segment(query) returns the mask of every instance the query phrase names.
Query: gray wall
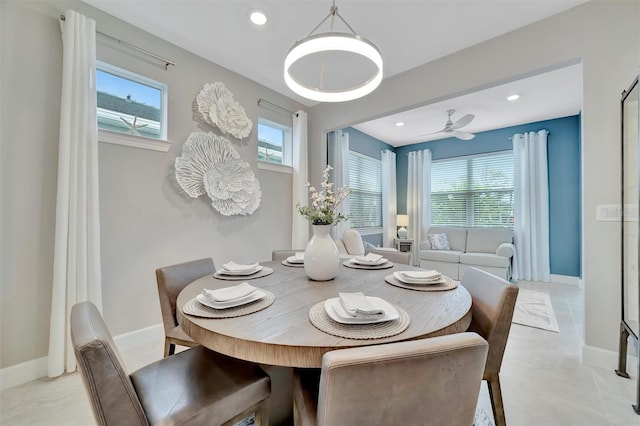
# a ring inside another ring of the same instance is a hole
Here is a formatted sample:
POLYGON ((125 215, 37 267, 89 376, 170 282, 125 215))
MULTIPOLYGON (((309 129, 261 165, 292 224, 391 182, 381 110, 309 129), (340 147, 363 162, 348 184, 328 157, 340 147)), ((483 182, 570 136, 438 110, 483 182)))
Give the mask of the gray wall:
POLYGON ((212 257, 217 265, 232 259, 242 262, 270 259, 272 249, 291 247, 291 175, 257 169, 257 116, 291 125, 291 117, 256 106, 258 98, 264 98, 290 110, 301 109, 301 105, 258 84, 130 26, 81 2, 1 2, 0 7, 1 68, 0 105, 1 240, 0 275, 0 368, 47 356, 48 348, 56 184, 62 46, 58 16, 68 7, 95 19, 99 30, 176 61, 177 66, 164 70, 164 65, 98 36, 98 59, 166 83, 169 88, 169 139, 174 143, 167 153, 100 143, 99 152, 104 317, 113 334, 117 335, 162 323, 154 273, 156 267, 204 257, 212 257), (244 108, 254 124, 251 136, 241 142, 229 137, 243 159, 250 163, 260 182, 263 195, 259 209, 250 217, 224 217, 215 211, 205 197, 196 200, 188 197, 175 182, 173 164, 189 134, 199 130, 192 118, 192 101, 206 82, 222 81, 244 108))
MULTIPOLYGON (((324 159, 326 151, 324 135, 328 130, 345 127, 371 119, 468 93, 572 63, 582 62, 583 70, 582 148, 581 157, 582 183, 582 273, 585 289, 585 358, 592 361, 606 350, 617 351, 620 305, 620 224, 615 222, 597 222, 595 215, 597 204, 616 204, 620 202, 620 125, 619 108, 620 94, 639 72, 639 3, 630 1, 603 1, 595 0, 565 12, 384 80, 377 90, 363 98, 343 104, 323 104, 310 109, 310 131, 309 140, 311 158, 324 159)), ((312 184, 319 181, 322 162, 311 163, 312 184)))

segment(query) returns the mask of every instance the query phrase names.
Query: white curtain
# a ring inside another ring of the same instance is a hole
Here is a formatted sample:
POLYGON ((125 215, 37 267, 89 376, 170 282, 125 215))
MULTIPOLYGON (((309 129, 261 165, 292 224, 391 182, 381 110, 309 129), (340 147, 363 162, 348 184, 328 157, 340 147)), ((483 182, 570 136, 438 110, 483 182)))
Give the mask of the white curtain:
MULTIPOLYGON (((333 168, 333 177, 334 189, 345 187, 349 187, 349 134, 340 130, 328 133, 329 156, 328 161, 333 168)), ((344 232, 350 228, 350 220, 339 222, 333 229, 335 238, 341 238, 344 232)), ((337 212, 347 216, 349 215, 350 209, 349 196, 339 205, 337 212)))
POLYGON ((549 211, 548 188, 547 151, 547 130, 514 135, 512 139, 514 154, 515 184, 515 204, 514 208, 516 253, 514 265, 514 279, 519 279, 550 282, 549 245, 549 211))
MULTIPOLYGON (((419 250, 421 242, 426 238, 426 231, 430 224, 430 205, 431 183, 431 151, 428 149, 420 151, 413 151, 408 154, 407 199, 407 213, 409 217, 408 238, 414 240, 414 251, 419 250)), ((414 255, 414 264, 418 265, 418 256, 414 255)))
POLYGON ((306 112, 300 110, 293 114, 293 126, 292 133, 293 155, 292 159, 293 173, 293 183, 292 196, 293 202, 292 225, 292 249, 301 249, 306 247, 309 239, 309 223, 303 216, 298 213, 297 205, 306 206, 308 203, 308 190, 306 186, 308 182, 307 131, 307 116, 306 112))
POLYGON ((57 195, 50 335, 48 362, 48 376, 53 377, 76 370, 76 362, 70 338, 69 322, 71 307, 78 302, 91 301, 102 310, 101 280, 97 129, 96 108, 95 67, 96 58, 95 21, 69 9, 65 13, 66 20, 61 22, 63 45, 63 65, 59 141, 57 195))
POLYGON ((396 157, 395 153, 389 150, 384 150, 381 152, 382 172, 382 203, 383 247, 393 247, 396 234, 397 204, 396 187, 396 157))

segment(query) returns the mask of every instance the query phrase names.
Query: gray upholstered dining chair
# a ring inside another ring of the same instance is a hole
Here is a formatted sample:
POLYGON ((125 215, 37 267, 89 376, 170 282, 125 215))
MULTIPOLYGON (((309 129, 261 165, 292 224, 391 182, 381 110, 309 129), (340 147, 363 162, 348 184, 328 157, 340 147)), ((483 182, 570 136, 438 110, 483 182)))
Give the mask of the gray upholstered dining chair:
POLYGON ((323 357, 319 380, 317 370, 297 369, 294 373, 294 425, 460 425, 468 426, 473 423, 487 350, 487 342, 476 333, 459 333, 434 338, 337 350, 326 353, 323 357))
POLYGON ((500 369, 512 321, 516 301, 519 288, 503 279, 487 272, 472 267, 465 270, 461 283, 469 292, 472 297, 472 321, 468 331, 477 332, 488 341, 489 351, 483 375, 483 379, 487 381, 496 426, 506 426, 506 421, 499 377, 500 369))
POLYGON ((209 258, 196 260, 164 267, 156 269, 156 277, 164 329, 165 333, 164 358, 175 353, 175 345, 190 347, 196 346, 197 342, 190 338, 181 328, 178 323, 176 313, 176 303, 178 294, 189 284, 194 281, 209 274, 215 273, 215 268, 213 260, 209 258))
POLYGON ((292 249, 293 250, 273 250, 272 253, 272 261, 281 261, 286 259, 289 257, 293 256, 298 252, 303 252, 306 250, 304 249, 300 249, 296 250, 292 249))
POLYGON ((100 425, 231 425, 254 414, 256 424, 264 425, 268 423, 268 409, 270 393, 270 377, 256 365, 211 351, 202 346, 198 346, 152 363, 130 374, 126 371, 111 335, 95 305, 88 301, 73 305, 71 313, 71 338, 83 381, 96 422, 100 425))

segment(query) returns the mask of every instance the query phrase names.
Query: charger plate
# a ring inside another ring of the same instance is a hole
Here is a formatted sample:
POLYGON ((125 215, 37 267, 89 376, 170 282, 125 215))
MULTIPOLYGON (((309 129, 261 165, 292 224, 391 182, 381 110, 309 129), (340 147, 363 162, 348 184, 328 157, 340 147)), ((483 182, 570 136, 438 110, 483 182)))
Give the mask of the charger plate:
POLYGON ((389 337, 400 334, 408 328, 410 323, 410 318, 406 311, 396 305, 393 307, 399 312, 399 319, 379 323, 369 324, 341 324, 331 319, 325 309, 325 300, 314 305, 309 312, 309 319, 313 326, 325 333, 340 337, 361 340, 377 339, 389 337))
POLYGON ((260 289, 266 296, 254 302, 232 308, 220 309, 212 308, 202 304, 194 298, 185 303, 182 309, 183 313, 194 316, 206 318, 230 318, 242 316, 254 313, 269 307, 275 300, 274 294, 264 289, 260 289))
POLYGON ((239 280, 241 281, 259 278, 270 275, 274 272, 272 268, 267 267, 263 267, 260 271, 250 275, 229 275, 221 274, 217 272, 212 275, 218 279, 235 281, 239 280))
POLYGON ((392 262, 387 260, 386 262, 378 265, 370 265, 372 266, 354 263, 349 260, 343 262, 343 265, 350 268, 357 269, 362 269, 375 270, 391 268, 395 265, 392 262))
POLYGON ((419 291, 443 291, 455 289, 458 285, 458 282, 450 278, 443 275, 446 280, 446 283, 438 284, 408 284, 403 282, 399 280, 391 274, 385 277, 385 282, 394 286, 407 289, 419 291))

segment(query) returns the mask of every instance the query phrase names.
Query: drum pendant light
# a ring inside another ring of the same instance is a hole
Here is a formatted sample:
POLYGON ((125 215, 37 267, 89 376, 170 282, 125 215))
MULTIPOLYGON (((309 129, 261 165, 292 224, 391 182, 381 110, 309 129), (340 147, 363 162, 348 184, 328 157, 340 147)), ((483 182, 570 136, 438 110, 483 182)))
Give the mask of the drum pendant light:
POLYGON ((284 79, 289 88, 299 95, 312 100, 323 102, 341 102, 356 99, 369 94, 378 87, 383 77, 383 61, 379 49, 370 41, 358 35, 339 13, 334 1, 328 15, 303 39, 295 43, 287 53, 284 63, 284 79), (343 90, 332 90, 324 87, 327 62, 325 58, 321 73, 320 81, 317 87, 302 83, 291 74, 291 67, 299 60, 310 55, 320 53, 330 54, 332 51, 340 51, 355 54, 365 58, 375 65, 376 71, 372 76, 367 76, 363 82, 343 90), (336 16, 348 27, 352 34, 340 32, 333 32, 334 21, 336 16), (314 34, 317 29, 331 17, 331 26, 329 32, 314 34))

